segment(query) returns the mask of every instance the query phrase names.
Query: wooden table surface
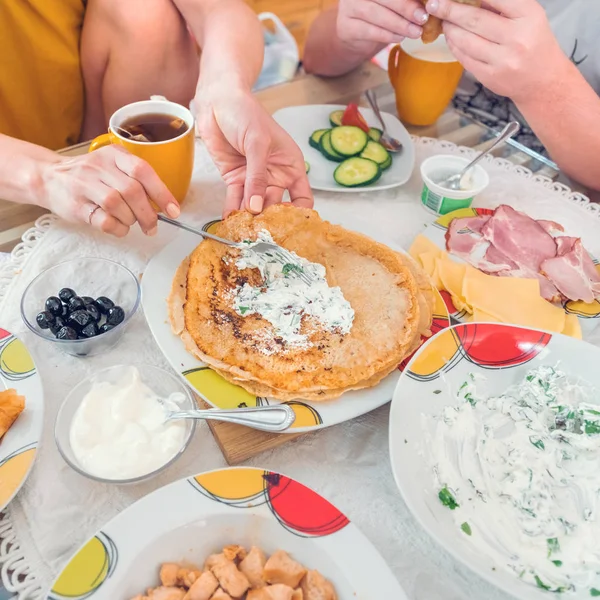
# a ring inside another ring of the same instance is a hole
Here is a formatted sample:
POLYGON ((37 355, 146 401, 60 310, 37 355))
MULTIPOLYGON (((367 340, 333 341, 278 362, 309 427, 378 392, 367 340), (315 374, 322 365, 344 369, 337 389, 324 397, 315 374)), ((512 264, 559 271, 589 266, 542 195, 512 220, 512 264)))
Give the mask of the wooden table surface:
MULTIPOLYGON (((301 75, 290 82, 258 92, 257 96, 265 107, 271 113, 283 107, 297 105, 358 102, 362 93, 368 89, 375 89, 382 109, 395 114, 394 96, 385 71, 371 63, 365 63, 362 67, 343 77, 327 79, 308 75, 301 75)), ((411 133, 448 140, 457 144, 478 148, 493 135, 481 125, 449 108, 434 125, 424 128, 407 127, 411 133)), ((20 241, 21 237, 45 211, 39 207, 27 205, 17 205, 0 199, 0 252, 9 252, 20 241)), ((533 165, 536 161, 524 153, 511 149, 509 159, 551 177, 555 177, 557 172, 541 164, 533 165)), ((87 152, 88 143, 84 143, 60 151, 65 155, 76 155, 87 152)))

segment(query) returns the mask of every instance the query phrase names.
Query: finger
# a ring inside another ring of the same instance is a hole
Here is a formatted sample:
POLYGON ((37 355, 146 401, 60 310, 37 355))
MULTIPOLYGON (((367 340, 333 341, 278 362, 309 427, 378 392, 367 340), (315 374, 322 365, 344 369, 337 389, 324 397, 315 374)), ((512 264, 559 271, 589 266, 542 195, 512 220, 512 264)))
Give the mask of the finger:
POLYGON ((417 0, 404 0, 404 2, 398 2, 398 0, 376 0, 378 4, 383 6, 402 16, 406 19, 418 25, 424 23, 427 19, 427 12, 424 10, 423 3, 417 0))
POLYGON ((110 215, 128 227, 134 224, 136 220, 133 213, 124 200, 119 191, 101 181, 88 189, 87 197, 103 209, 104 212, 110 215))
POLYGON ((485 4, 490 7, 496 12, 509 18, 517 18, 530 15, 534 11, 539 10, 542 8, 536 0, 485 0, 485 4))
POLYGON ((133 225, 137 220, 143 232, 149 235, 155 235, 157 226, 157 217, 156 212, 152 206, 144 188, 138 181, 129 177, 119 170, 105 172, 102 176, 102 181, 108 186, 118 191, 127 209, 129 215, 129 219, 125 220, 118 215, 115 215, 124 223, 129 226, 133 225))
POLYGON ((227 187, 225 202, 223 210, 223 218, 225 218, 232 212, 241 209, 243 201, 244 187, 238 184, 232 184, 227 187))
POLYGON ((399 36, 407 36, 411 37, 420 36, 422 32, 420 25, 427 20, 425 11, 421 9, 419 24, 412 23, 410 20, 415 18, 414 9, 412 13, 403 6, 398 12, 398 8, 392 9, 386 7, 375 1, 367 0, 359 4, 357 9, 351 18, 373 25, 391 32, 399 36))
POLYGON ((280 187, 273 186, 269 186, 267 189, 263 210, 269 206, 282 203, 283 199, 284 189, 280 187))
POLYGON ((503 51, 502 46, 464 29, 451 23, 445 22, 443 27, 447 42, 450 43, 465 55, 470 57, 482 63, 490 65, 498 62, 499 56, 503 51))
POLYGON ((402 42, 406 36, 399 35, 388 30, 356 19, 350 19, 348 30, 343 34, 339 34, 341 39, 350 40, 360 40, 383 44, 394 44, 402 42))
POLYGON ((491 67, 487 64, 467 54, 455 45, 451 40, 447 39, 447 43, 450 50, 455 57, 463 66, 466 70, 474 74, 479 79, 491 76, 491 67))
POLYGON ((259 214, 262 210, 267 189, 268 181, 267 164, 269 149, 267 145, 261 140, 255 140, 249 142, 246 154, 246 175, 244 189, 244 205, 246 209, 253 214, 259 214))
POLYGON ((148 197, 154 201, 162 211, 172 218, 177 218, 180 214, 180 208, 177 201, 149 164, 145 161, 129 153, 118 146, 114 146, 117 150, 115 153, 115 163, 120 170, 130 177, 136 180, 143 186, 148 197))
POLYGON ((459 3, 453 0, 430 0, 427 4, 427 8, 430 13, 447 23, 452 23, 459 26, 465 30, 479 35, 484 38, 497 43, 504 43, 510 40, 511 32, 507 30, 507 19, 488 10, 477 7, 459 3), (433 8, 434 4, 438 7, 433 8))
POLYGON ((297 178, 289 188, 290 200, 291 203, 298 207, 311 208, 314 206, 314 199, 308 178, 304 172, 300 177, 297 178))
POLYGON ((89 220, 91 226, 103 232, 120 238, 126 236, 129 231, 129 227, 125 225, 113 216, 105 212, 103 208, 100 208, 95 211, 89 220))

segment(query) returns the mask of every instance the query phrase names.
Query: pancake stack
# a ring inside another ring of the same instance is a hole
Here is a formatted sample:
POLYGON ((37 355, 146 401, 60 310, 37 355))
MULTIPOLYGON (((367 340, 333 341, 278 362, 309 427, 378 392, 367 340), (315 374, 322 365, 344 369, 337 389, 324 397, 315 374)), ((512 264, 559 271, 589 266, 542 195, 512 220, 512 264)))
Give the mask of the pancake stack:
POLYGON ((325 266, 328 286, 338 286, 354 311, 354 319, 349 333, 321 329, 313 317, 302 316, 301 333, 306 334, 307 344, 300 347, 289 345, 278 336, 273 325, 259 314, 240 315, 234 305, 235 290, 246 283, 260 289, 262 278, 258 269, 238 268, 236 261, 240 251, 211 240, 204 240, 177 270, 168 302, 172 331, 181 338, 189 352, 207 364, 227 380, 246 389, 250 394, 287 401, 297 399, 320 401, 337 398, 345 392, 374 386, 389 374, 419 346, 422 336, 429 336, 435 295, 429 279, 409 256, 397 252, 367 237, 322 220, 316 211, 277 204, 256 217, 246 212, 235 212, 217 226, 216 234, 235 241, 256 240, 259 232, 267 230, 276 243, 311 262, 325 266))

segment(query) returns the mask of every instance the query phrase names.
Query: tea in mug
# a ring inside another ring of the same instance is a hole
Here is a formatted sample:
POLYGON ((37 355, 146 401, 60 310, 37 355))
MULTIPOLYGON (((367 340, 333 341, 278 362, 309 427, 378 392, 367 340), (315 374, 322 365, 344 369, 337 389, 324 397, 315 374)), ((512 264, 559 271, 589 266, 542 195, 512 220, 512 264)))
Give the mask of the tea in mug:
POLYGON ((150 143, 163 142, 174 139, 185 133, 188 129, 188 125, 183 119, 165 114, 155 113, 153 114, 143 114, 131 117, 120 124, 118 128, 118 133, 135 141, 150 143))

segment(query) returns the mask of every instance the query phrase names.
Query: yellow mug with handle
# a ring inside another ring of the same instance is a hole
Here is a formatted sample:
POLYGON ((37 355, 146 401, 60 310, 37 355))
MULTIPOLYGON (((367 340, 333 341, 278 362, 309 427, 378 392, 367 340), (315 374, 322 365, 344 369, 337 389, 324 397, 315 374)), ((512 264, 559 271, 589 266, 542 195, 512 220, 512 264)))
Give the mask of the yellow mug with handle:
POLYGON ((118 144, 125 148, 132 154, 148 162, 168 188, 179 203, 182 203, 188 191, 191 180, 194 162, 194 119, 192 113, 183 106, 165 99, 154 99, 132 103, 121 108, 112 115, 109 121, 108 133, 99 136, 92 141, 89 150, 90 152, 102 147, 112 144, 118 144), (133 117, 160 114, 182 119, 187 125, 186 131, 177 137, 165 141, 153 142, 136 141, 128 138, 119 132, 119 127, 133 117))
POLYGON ((416 126, 425 126, 433 124, 440 117, 453 97, 463 72, 463 67, 451 53, 447 46, 444 36, 440 36, 435 42, 426 45, 420 40, 406 39, 399 45, 393 47, 388 59, 388 74, 395 91, 398 116, 403 121, 416 126))

